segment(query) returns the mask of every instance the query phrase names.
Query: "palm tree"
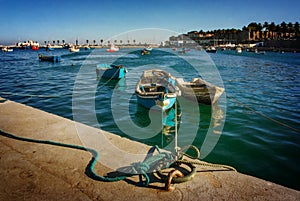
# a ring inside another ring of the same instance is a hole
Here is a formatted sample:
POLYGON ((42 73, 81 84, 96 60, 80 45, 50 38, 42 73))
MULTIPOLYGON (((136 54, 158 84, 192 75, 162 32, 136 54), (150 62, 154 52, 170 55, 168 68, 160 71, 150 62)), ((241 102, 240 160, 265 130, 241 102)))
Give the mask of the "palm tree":
POLYGON ((264 22, 263 26, 264 30, 264 38, 268 38, 269 37, 269 33, 268 35, 269 31, 268 29, 269 27, 269 23, 268 22, 264 22))
POLYGON ((102 47, 102 45, 104 40, 102 39, 100 41, 102 47))
POLYGON ((55 40, 53 40, 53 45, 55 45, 55 40))
POLYGON ((95 47, 96 44, 96 40, 94 38, 93 43, 95 47))
POLYGON ((268 29, 270 32, 271 38, 274 39, 274 33, 276 30, 276 26, 274 22, 271 22, 271 25, 270 23, 268 29))
POLYGON ((65 44, 65 40, 62 40, 62 43, 65 44))
POLYGON ((57 40, 57 44, 59 45, 60 41, 61 40, 57 40))
POLYGON ((255 41, 256 37, 256 34, 255 34, 257 30, 257 23, 255 22, 251 22, 247 27, 250 34, 249 38, 250 40, 254 39, 255 41))
POLYGON ((136 41, 135 38, 133 41, 133 42, 135 46, 136 41))
POLYGON ((280 31, 283 35, 283 38, 287 38, 286 37, 288 30, 287 24, 284 22, 283 21, 280 25, 280 31))
POLYGON ((263 27, 261 23, 258 23, 257 26, 257 30, 259 33, 258 38, 261 39, 262 39, 262 31, 263 27))
POLYGON ((294 33, 295 30, 293 25, 290 21, 287 25, 288 29, 288 34, 290 39, 291 37, 291 33, 294 33))
POLYGON ((294 28, 295 36, 298 37, 298 32, 299 34, 300 30, 299 22, 297 22, 294 24, 294 28))
POLYGON ((114 40, 115 45, 117 42, 117 40, 114 40))
POLYGON ((87 45, 89 45, 89 40, 86 40, 87 45))
POLYGON ((130 42, 130 41, 131 40, 127 40, 128 46, 130 42))

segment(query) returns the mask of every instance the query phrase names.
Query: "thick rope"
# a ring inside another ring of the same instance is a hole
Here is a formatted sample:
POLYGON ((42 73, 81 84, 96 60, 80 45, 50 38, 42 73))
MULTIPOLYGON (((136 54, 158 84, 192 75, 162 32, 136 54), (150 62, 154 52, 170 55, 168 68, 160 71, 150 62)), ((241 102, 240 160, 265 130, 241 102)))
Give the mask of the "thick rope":
POLYGON ((86 168, 85 174, 91 178, 95 180, 109 182, 124 180, 129 176, 135 175, 139 174, 145 177, 146 181, 142 183, 142 178, 140 175, 140 182, 146 186, 150 183, 150 179, 147 173, 155 169, 159 164, 161 168, 169 167, 169 166, 173 160, 173 156, 171 154, 164 152, 161 153, 157 146, 158 152, 160 153, 150 157, 143 162, 134 163, 131 167, 132 174, 128 174, 121 176, 113 177, 101 176, 95 173, 95 165, 99 157, 98 153, 95 149, 89 148, 83 146, 68 144, 57 142, 45 140, 39 140, 17 136, 0 130, 0 134, 5 137, 26 142, 45 144, 64 147, 86 151, 91 153, 92 158, 86 168))
POLYGON ((100 176, 95 173, 94 168, 97 161, 99 157, 99 155, 97 151, 93 149, 84 147, 84 146, 75 145, 62 143, 58 142, 43 140, 38 140, 30 138, 20 137, 0 130, 0 134, 3 136, 13 139, 22 141, 36 143, 45 144, 63 147, 81 150, 89 152, 92 154, 92 158, 89 163, 89 164, 86 168, 86 172, 92 179, 102 181, 106 181, 110 182, 111 181, 116 181, 123 180, 128 176, 122 176, 113 178, 100 176))

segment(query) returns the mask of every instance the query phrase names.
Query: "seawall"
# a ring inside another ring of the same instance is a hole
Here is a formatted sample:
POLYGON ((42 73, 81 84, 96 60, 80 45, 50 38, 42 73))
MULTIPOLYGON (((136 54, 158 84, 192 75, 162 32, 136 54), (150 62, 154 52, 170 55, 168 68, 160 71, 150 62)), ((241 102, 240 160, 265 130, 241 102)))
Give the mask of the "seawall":
MULTIPOLYGON (((300 191, 298 191, 257 178, 221 168, 200 166, 197 167, 197 172, 193 180, 187 182, 174 185, 175 189, 171 191, 165 191, 163 182, 151 179, 149 187, 140 186, 138 176, 132 176, 123 181, 111 182, 103 182, 95 180, 85 174, 86 167, 92 157, 89 152, 64 147, 18 140, 0 135, 0 200, 273 200, 300 200, 300 191)), ((149 146, 76 122, 18 103, 0 98, 0 129, 5 132, 13 134, 17 136, 42 140, 49 140, 62 143, 84 146, 78 134, 79 129, 91 141, 96 140, 108 140, 113 146, 123 150, 119 153, 110 152, 110 146, 104 147, 107 142, 103 142, 103 146, 100 150, 100 157, 107 158, 112 161, 116 159, 130 165, 130 159, 122 156, 122 152, 134 154, 145 154, 150 150, 149 146)), ((96 174, 103 175, 116 171, 98 162, 95 166, 96 174)))

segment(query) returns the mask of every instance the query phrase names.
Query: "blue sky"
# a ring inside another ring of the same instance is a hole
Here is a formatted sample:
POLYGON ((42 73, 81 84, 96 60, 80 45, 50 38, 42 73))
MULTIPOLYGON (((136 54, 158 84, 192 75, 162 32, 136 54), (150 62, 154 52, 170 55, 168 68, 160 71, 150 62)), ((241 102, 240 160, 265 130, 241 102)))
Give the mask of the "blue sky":
MULTIPOLYGON (((124 0, 73 0, 69 1, 63 0, 58 1, 50 0, 0 0, 0 45, 8 41, 13 43, 30 39, 40 41, 66 40, 68 42, 74 42, 77 38, 81 42, 88 40, 94 40, 99 41, 121 33, 126 32, 128 38, 128 31, 137 29, 150 28, 156 28, 167 29, 176 32, 185 33, 189 31, 201 29, 205 31, 209 30, 218 29, 236 28, 240 29, 252 22, 275 22, 277 25, 283 21, 288 22, 293 22, 300 21, 300 0, 272 0, 274 1, 266 0, 209 0, 205 1, 201 0, 187 0, 183 1, 169 0, 132 0, 128 1, 124 0)), ((135 36, 137 41, 144 40, 138 36, 135 36)), ((152 37, 150 33, 148 37, 152 37)))

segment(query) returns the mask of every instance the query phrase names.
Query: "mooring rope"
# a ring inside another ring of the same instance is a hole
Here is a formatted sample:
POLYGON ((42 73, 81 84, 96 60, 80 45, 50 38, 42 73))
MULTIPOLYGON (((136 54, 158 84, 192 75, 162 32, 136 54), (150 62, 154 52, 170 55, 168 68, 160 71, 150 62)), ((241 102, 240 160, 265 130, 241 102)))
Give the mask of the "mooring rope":
POLYGON ((231 96, 227 95, 227 97, 231 99, 240 105, 249 110, 269 120, 275 123, 288 128, 295 131, 300 133, 300 130, 291 126, 287 124, 270 117, 260 112, 259 112, 256 110, 243 103, 236 99, 231 96))
POLYGON ((145 161, 141 162, 133 163, 129 168, 129 172, 121 176, 111 177, 105 176, 101 176, 96 173, 94 169, 96 163, 99 158, 99 153, 94 149, 82 146, 51 141, 45 140, 39 140, 30 138, 22 137, 5 132, 0 129, 0 135, 13 139, 28 142, 36 143, 45 144, 63 147, 81 150, 86 151, 91 153, 92 157, 87 166, 85 171, 86 175, 93 179, 98 181, 111 182, 123 180, 130 176, 139 175, 140 180, 140 184, 148 186, 150 182, 150 177, 149 179, 148 173, 154 170, 156 167, 165 168, 169 167, 174 161, 173 155, 167 152, 161 152, 159 148, 156 145, 155 148, 159 153, 155 155, 148 157, 145 161), (141 180, 143 175, 146 181, 141 180))

